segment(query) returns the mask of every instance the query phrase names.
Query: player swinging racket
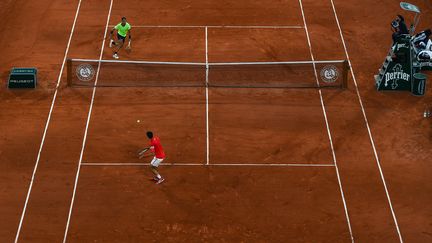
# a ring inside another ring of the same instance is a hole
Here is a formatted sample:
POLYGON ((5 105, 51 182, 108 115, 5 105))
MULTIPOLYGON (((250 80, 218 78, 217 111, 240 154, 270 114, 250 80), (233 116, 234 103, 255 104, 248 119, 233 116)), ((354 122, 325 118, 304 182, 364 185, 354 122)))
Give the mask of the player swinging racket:
POLYGON ((150 168, 155 177, 152 179, 158 184, 162 183, 165 179, 159 174, 158 170, 158 166, 161 164, 165 157, 165 154, 161 145, 159 137, 152 135, 154 134, 150 131, 149 130, 146 134, 147 136, 150 140, 150 146, 146 148, 139 152, 139 158, 143 158, 144 157, 146 152, 150 150, 150 151, 154 153, 154 157, 151 162, 150 164, 150 168))
POLYGON ((113 58, 117 59, 119 58, 118 53, 119 51, 123 46, 127 36, 129 33, 129 41, 127 47, 124 49, 128 50, 126 51, 131 50, 131 25, 126 21, 126 17, 122 17, 121 21, 122 22, 118 24, 111 30, 110 35, 110 42, 109 46, 112 47, 114 46, 114 51, 113 58), (116 29, 117 31, 117 41, 114 41, 113 36, 113 34, 116 29))

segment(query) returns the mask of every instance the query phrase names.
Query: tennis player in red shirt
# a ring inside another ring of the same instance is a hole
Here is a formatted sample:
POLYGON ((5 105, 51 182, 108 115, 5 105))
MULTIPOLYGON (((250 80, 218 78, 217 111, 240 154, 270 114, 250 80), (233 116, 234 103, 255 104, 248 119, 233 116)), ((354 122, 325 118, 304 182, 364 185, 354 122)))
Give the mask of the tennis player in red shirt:
POLYGON ((139 158, 145 157, 144 156, 145 152, 150 150, 154 155, 154 157, 151 162, 150 164, 150 168, 152 172, 155 176, 153 179, 158 184, 162 183, 165 179, 160 175, 158 171, 158 167, 162 162, 165 158, 165 154, 161 145, 159 137, 153 135, 153 132, 149 131, 146 134, 147 136, 150 140, 150 146, 146 148, 145 148, 140 152, 139 153, 139 158))

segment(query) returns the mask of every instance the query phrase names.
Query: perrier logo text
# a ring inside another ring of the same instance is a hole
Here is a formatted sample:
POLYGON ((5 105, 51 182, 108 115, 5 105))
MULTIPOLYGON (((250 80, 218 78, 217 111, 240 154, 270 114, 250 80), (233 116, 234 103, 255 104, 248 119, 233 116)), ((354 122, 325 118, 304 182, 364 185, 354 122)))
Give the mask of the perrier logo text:
POLYGON ((390 81, 393 81, 392 86, 393 89, 396 89, 398 85, 397 81, 399 80, 410 81, 410 74, 404 72, 401 64, 396 64, 393 68, 393 70, 385 74, 385 85, 387 88, 389 80, 390 81))

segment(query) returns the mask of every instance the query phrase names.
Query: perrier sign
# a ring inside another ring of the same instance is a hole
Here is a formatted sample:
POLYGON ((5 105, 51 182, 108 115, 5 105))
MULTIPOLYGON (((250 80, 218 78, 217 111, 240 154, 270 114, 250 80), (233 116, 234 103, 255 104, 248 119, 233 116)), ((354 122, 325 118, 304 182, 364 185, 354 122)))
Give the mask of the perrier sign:
POLYGON ((403 65, 399 63, 395 63, 393 67, 388 68, 387 71, 384 76, 385 78, 384 89, 401 90, 405 90, 405 86, 408 90, 411 90, 411 78, 410 67, 406 68, 408 70, 404 70, 403 65))
POLYGON ((413 68, 412 61, 413 59, 410 41, 410 36, 408 35, 401 38, 400 37, 392 47, 379 71, 378 75, 375 76, 376 85, 378 90, 403 90, 410 91, 412 90, 413 72, 413 68))

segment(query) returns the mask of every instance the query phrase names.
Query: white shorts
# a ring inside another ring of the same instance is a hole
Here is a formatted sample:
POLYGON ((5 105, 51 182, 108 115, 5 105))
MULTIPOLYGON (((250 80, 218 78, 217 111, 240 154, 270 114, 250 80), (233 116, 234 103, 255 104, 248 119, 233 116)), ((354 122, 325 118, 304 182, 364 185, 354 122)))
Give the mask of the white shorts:
POLYGON ((161 164, 164 159, 161 159, 154 157, 150 164, 155 167, 157 167, 161 164))

